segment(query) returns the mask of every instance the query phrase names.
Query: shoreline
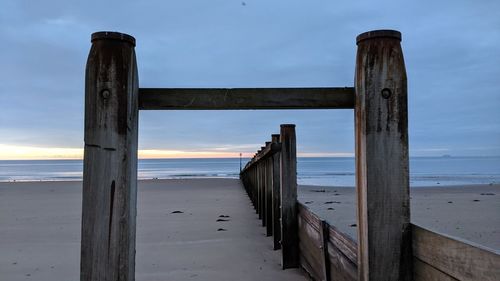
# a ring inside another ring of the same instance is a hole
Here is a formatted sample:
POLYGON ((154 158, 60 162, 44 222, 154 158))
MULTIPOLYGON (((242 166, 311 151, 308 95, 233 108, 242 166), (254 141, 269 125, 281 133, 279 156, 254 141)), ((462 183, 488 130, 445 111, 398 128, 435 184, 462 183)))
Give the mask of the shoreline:
MULTIPOLYGON (((457 188, 461 189, 464 188, 485 187, 490 186, 500 188, 500 183, 486 183, 482 184, 454 184, 446 185, 448 184, 432 185, 420 185, 414 186, 410 185, 410 189, 430 189, 437 188, 435 189, 448 188, 457 188)), ((172 181, 197 180, 239 180, 239 177, 180 177, 178 178, 156 178, 138 179, 138 183, 157 182, 165 181, 166 182, 172 181)), ((52 179, 48 180, 20 180, 0 181, 0 185, 7 184, 30 183, 67 183, 82 182, 82 179, 68 180, 69 179, 57 180, 52 179)), ((298 186, 302 188, 329 189, 342 188, 351 189, 355 189, 355 186, 351 186, 341 185, 337 186, 329 185, 324 185, 304 184, 298 183, 298 186)))

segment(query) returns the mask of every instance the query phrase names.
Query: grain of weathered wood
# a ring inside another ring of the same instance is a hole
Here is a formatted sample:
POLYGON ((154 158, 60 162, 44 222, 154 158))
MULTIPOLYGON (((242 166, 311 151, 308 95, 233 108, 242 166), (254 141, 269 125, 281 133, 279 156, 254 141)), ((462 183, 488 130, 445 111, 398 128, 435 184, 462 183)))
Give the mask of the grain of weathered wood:
MULTIPOLYGON (((328 233, 327 250, 328 254, 327 258, 330 271, 329 277, 333 280, 357 280, 357 252, 356 254, 357 248, 356 242, 333 226, 326 224, 328 227, 328 233)), ((300 243, 304 243, 304 234, 300 234, 301 233, 308 233, 305 239, 313 239, 319 235, 320 227, 321 223, 325 224, 325 222, 304 205, 302 203, 298 203, 299 215, 299 242, 300 243), (302 230, 306 227, 311 230, 302 230)), ((310 253, 304 253, 303 251, 310 251, 311 246, 307 247, 302 245, 300 256, 312 254, 310 253)), ((324 264, 314 263, 317 268, 313 271, 321 273, 324 266, 324 264)), ((304 266, 304 265, 301 258, 301 265, 304 266)), ((321 278, 326 278, 321 275, 320 274, 321 278)), ((322 239, 318 237, 319 241, 322 239)), ((321 258, 315 257, 319 260, 321 258)))
POLYGON ((439 271, 459 280, 481 280, 488 281, 499 280, 500 274, 500 252, 464 241, 428 230, 418 226, 412 225, 413 246, 414 256, 423 262, 433 267, 439 271))
POLYGON ((422 261, 417 258, 414 258, 413 262, 414 274, 414 281, 458 281, 458 279, 456 279, 438 270, 434 267, 422 261))
POLYGON ((209 110, 226 109, 230 110, 247 109, 305 109, 354 108, 354 89, 350 87, 340 87, 338 88, 215 88, 207 89, 185 88, 141 88, 139 91, 139 106, 141 110, 159 110, 163 109, 188 110, 209 110))
POLYGON ((322 255, 320 238, 320 234, 317 228, 318 225, 315 226, 311 225, 307 219, 299 213, 298 220, 299 229, 298 230, 300 256, 299 261, 306 261, 306 264, 302 263, 301 264, 308 272, 312 276, 314 280, 322 280, 322 262, 321 264, 322 255))
POLYGON ((85 92, 85 120, 82 219, 81 246, 81 264, 80 281, 133 281, 135 272, 136 193, 137 179, 138 88, 138 75, 134 48, 135 44, 133 37, 124 34, 108 32, 101 32, 92 34, 92 45, 86 67, 85 92))
POLYGON ((359 281, 377 280, 398 281, 411 280, 412 274, 408 162, 407 93, 406 73, 400 44, 401 36, 399 32, 383 30, 370 32, 359 36, 357 41, 358 47, 356 63, 355 88, 356 96, 355 114, 356 138, 356 181, 358 201, 358 240, 359 246, 358 257, 359 281))
POLYGON ((281 148, 280 163, 281 177, 280 181, 281 187, 281 204, 282 208, 281 212, 282 254, 282 266, 284 269, 298 267, 299 265, 298 223, 297 194, 297 175, 296 142, 295 125, 287 124, 281 126, 280 134, 281 148))
POLYGON ((297 204, 298 212, 301 218, 306 221, 310 226, 314 228, 319 232, 319 226, 321 222, 321 218, 316 214, 311 211, 308 207, 303 204, 299 202, 297 204))
MULTIPOLYGON (((272 163, 272 183, 273 213, 273 249, 276 250, 281 249, 281 221, 280 223, 281 215, 281 207, 280 184, 280 153, 274 153, 271 159, 272 163)), ((279 134, 272 134, 272 145, 279 144, 279 134)))
POLYGON ((345 255, 343 251, 338 248, 330 241, 328 243, 328 252, 330 264, 330 272, 331 280, 350 280, 348 281, 358 280, 358 275, 356 263, 351 260, 345 255))
POLYGON ((330 224, 329 229, 329 240, 332 245, 337 249, 348 259, 354 264, 357 265, 357 243, 348 235, 342 232, 334 226, 330 224))

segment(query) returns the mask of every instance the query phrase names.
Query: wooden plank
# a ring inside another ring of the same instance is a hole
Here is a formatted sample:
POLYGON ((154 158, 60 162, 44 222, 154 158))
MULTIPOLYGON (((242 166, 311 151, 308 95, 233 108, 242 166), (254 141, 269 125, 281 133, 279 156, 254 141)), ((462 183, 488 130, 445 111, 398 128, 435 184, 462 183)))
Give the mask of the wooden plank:
POLYGON ((356 93, 355 118, 356 136, 356 175, 358 218, 358 264, 360 281, 376 280, 401 281, 412 279, 412 265, 409 202, 407 103, 407 84, 405 67, 400 43, 402 35, 396 31, 380 30, 361 34, 357 39, 358 49, 357 53, 355 81, 356 93))
POLYGON ((342 232, 332 225, 329 225, 329 242, 336 248, 348 259, 354 264, 357 265, 357 243, 348 235, 342 232))
POLYGON ((413 266, 414 268, 414 281, 456 281, 459 279, 456 279, 438 270, 434 267, 422 261, 417 258, 414 258, 413 266))
POLYGON ((298 212, 302 219, 306 221, 307 221, 307 223, 311 225, 311 227, 315 228, 315 230, 319 232, 319 226, 321 222, 321 219, 306 206, 299 202, 297 204, 298 212))
POLYGON ((139 91, 139 109, 144 110, 218 110, 223 109, 230 110, 253 109, 331 109, 335 108, 340 109, 352 109, 354 106, 354 88, 350 87, 326 87, 324 88, 204 88, 141 88, 139 91))
POLYGON ((343 251, 338 248, 330 241, 328 243, 328 251, 330 266, 330 274, 331 280, 343 280, 341 281, 347 280, 351 281, 354 280, 358 280, 358 272, 357 267, 355 262, 354 262, 345 255, 343 251))
MULTIPOLYGON (((280 153, 275 153, 272 157, 272 180, 273 214, 273 249, 276 250, 281 249, 281 220, 281 207, 280 184, 280 153)), ((279 134, 272 134, 272 144, 279 144, 279 134)))
POLYGON ((286 124, 281 126, 280 130, 281 150, 280 161, 281 177, 280 181, 281 185, 281 201, 282 207, 281 211, 282 255, 282 269, 299 267, 299 248, 298 235, 297 182, 297 176, 296 171, 297 167, 296 150, 296 144, 295 125, 286 124))
POLYGON ((321 259, 322 253, 321 249, 320 234, 318 230, 319 225, 311 225, 303 216, 299 214, 298 219, 299 228, 298 231, 299 242, 300 256, 299 260, 308 262, 305 264, 301 263, 301 264, 315 280, 322 280, 322 268, 321 259))
POLYGON ((500 274, 500 252, 477 245, 448 236, 431 231, 412 224, 413 248, 414 256, 423 262, 435 268, 439 271, 459 280, 479 280, 488 281, 499 280, 500 274))
MULTIPOLYGON (((326 224, 328 233, 328 239, 326 248, 328 255, 328 260, 331 280, 357 280, 357 247, 356 242, 333 226, 326 224)), ((320 218, 302 203, 298 203, 299 213, 299 222, 302 221, 308 224, 308 227, 312 228, 315 232, 319 233, 319 226, 322 222, 321 218, 320 218)), ((317 265, 320 267, 315 271, 320 272, 324 265, 317 265)), ((303 243, 303 237, 299 235, 299 243, 303 243)), ((299 228, 303 228, 303 223, 299 224, 299 228)), ((299 229, 299 233, 304 230, 299 229)))
POLYGON ((81 246, 81 265, 80 280, 134 281, 135 271, 136 194, 137 190, 138 85, 138 75, 134 48, 136 39, 128 35, 112 32, 99 32, 92 35, 92 45, 87 63, 85 85, 85 120, 82 219, 81 246))

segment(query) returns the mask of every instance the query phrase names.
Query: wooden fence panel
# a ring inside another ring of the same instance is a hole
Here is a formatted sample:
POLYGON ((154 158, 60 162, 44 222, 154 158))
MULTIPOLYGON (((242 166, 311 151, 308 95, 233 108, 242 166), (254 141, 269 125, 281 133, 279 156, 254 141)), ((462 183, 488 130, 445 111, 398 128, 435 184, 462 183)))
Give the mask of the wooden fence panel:
POLYGON ((492 281, 500 279, 500 255, 499 251, 490 250, 480 246, 441 234, 430 231, 416 225, 412 225, 412 236, 414 256, 417 260, 416 263, 420 276, 443 276, 439 273, 444 273, 450 277, 459 280, 473 280, 492 281), (427 266, 433 267, 435 270, 428 269, 427 266), (437 274, 432 274, 437 271, 440 272, 437 274))

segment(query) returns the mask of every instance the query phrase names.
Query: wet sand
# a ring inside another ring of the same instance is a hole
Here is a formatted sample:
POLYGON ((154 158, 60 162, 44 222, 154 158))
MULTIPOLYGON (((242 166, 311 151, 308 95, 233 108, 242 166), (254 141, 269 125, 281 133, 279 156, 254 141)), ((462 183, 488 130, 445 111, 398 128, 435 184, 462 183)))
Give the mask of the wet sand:
MULTIPOLYGON (((411 219, 412 223, 438 232, 474 242, 492 249, 500 250, 500 184, 494 185, 478 185, 438 187, 417 187, 411 189, 411 219)), ((299 186, 299 200, 321 217, 352 237, 357 241, 355 189, 351 187, 335 187, 299 186)))

